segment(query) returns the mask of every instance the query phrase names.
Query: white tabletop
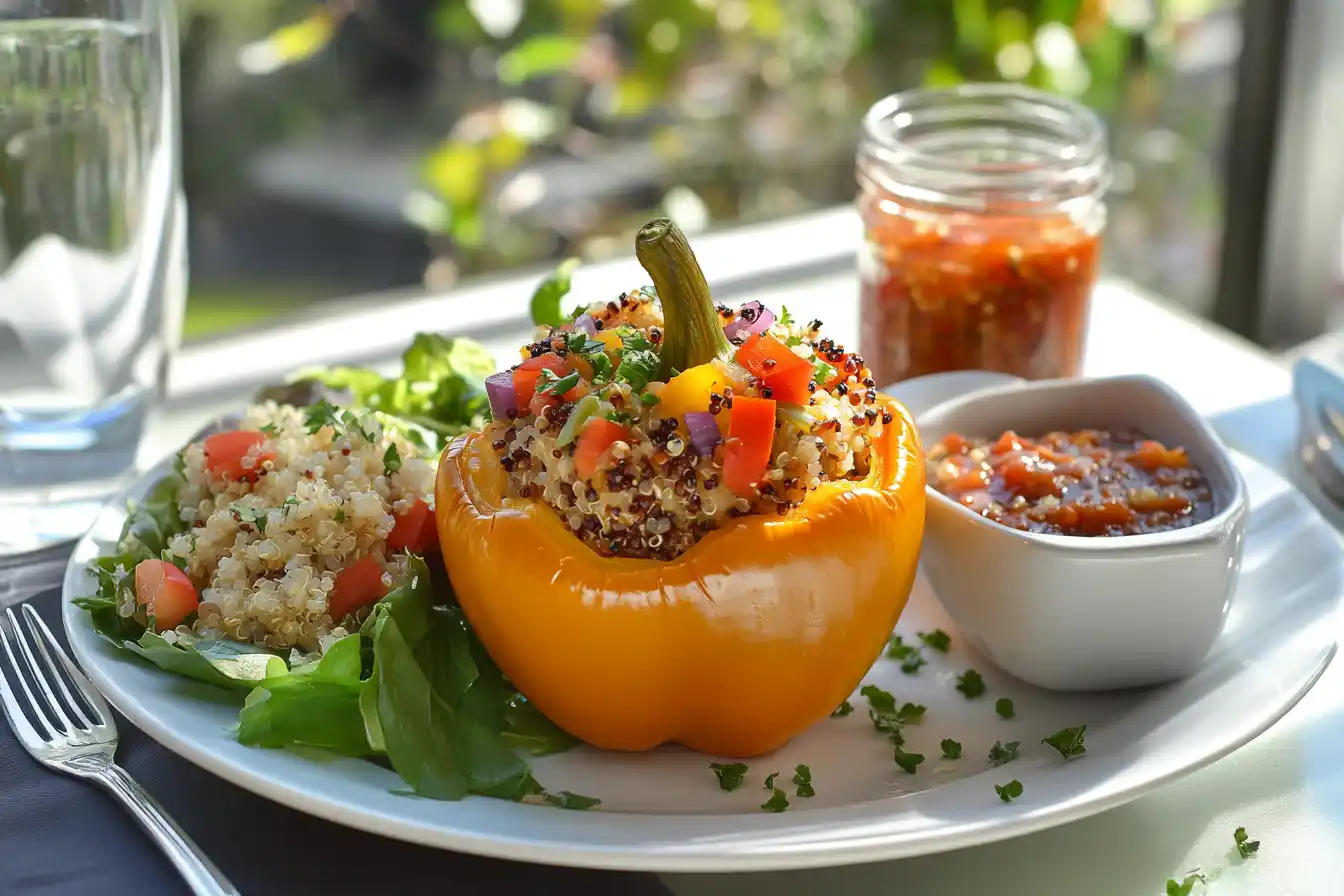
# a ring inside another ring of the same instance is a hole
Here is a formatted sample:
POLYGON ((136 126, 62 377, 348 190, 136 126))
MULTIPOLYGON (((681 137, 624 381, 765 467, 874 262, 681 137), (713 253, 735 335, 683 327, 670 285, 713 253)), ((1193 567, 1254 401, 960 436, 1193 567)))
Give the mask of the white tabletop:
MULTIPOLYGON (((980 848, 896 862, 810 872, 722 876, 668 875, 663 879, 678 896, 905 893, 912 894, 1159 894, 1167 881, 1198 865, 1217 875, 1211 893, 1344 894, 1344 663, 1337 662, 1298 708, 1262 737, 1224 760, 1122 808, 1065 827, 980 848), (1230 859, 1233 830, 1240 825, 1262 842, 1260 854, 1244 864, 1230 859)), ((1106 281, 1097 291, 1089 335, 1086 372, 1093 375, 1145 372, 1165 379, 1214 420, 1228 443, 1300 481, 1293 467, 1294 418, 1288 370, 1262 350, 1166 307, 1122 282, 1106 281)), ((513 306, 482 318, 476 300, 468 308, 450 299, 420 307, 415 315, 389 315, 382 330, 372 317, 348 323, 329 318, 286 335, 271 331, 255 338, 296 345, 316 328, 333 355, 361 353, 357 347, 403 343, 415 328, 452 329, 479 337, 501 359, 522 340, 527 327, 513 306), (456 319, 470 320, 468 327, 451 326, 456 319)), ((237 404, 246 384, 227 394, 200 392, 216 362, 246 347, 246 338, 186 350, 174 382, 175 401, 146 446, 146 460, 172 450, 211 414, 237 404)), ((770 305, 786 304, 798 317, 820 317, 833 337, 852 344, 859 329, 852 274, 771 286, 770 305)), ((634 269, 610 269, 601 279, 603 288, 629 275, 627 287, 643 281, 634 269)), ((308 342, 297 354, 321 354, 324 348, 308 342)), ((1344 514, 1325 508, 1336 525, 1344 525, 1344 514)))

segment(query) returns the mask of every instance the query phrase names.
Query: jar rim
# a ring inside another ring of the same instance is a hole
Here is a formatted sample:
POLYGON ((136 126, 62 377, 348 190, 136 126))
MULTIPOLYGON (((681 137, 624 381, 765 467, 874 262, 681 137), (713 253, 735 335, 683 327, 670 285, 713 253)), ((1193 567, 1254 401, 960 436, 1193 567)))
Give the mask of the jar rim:
POLYGON ((1100 199, 1109 185, 1109 163, 1105 124, 1091 108, 1064 97, 1021 85, 1006 83, 966 83, 948 87, 920 88, 892 94, 876 102, 865 115, 857 159, 859 179, 897 197, 921 203, 983 211, 988 207, 1022 213, 1053 211, 1075 199, 1100 199), (946 145, 942 152, 932 135, 940 135, 946 145), (983 152, 978 156, 967 153, 972 144, 983 152))

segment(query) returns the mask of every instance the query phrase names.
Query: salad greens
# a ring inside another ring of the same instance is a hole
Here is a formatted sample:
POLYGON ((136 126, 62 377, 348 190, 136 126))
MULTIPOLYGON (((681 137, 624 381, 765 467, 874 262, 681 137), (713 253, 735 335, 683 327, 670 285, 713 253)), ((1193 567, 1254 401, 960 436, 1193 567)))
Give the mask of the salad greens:
POLYGON ((570 290, 572 277, 581 262, 576 258, 569 258, 560 263, 550 277, 546 278, 538 287, 531 300, 530 311, 534 323, 541 325, 558 326, 568 323, 577 315, 566 315, 561 309, 561 301, 570 290))
MULTIPOLYGON (((286 653, 226 640, 164 637, 152 625, 121 615, 118 608, 134 601, 134 569, 140 561, 155 558, 185 566, 167 547, 173 537, 188 530, 177 512, 178 495, 185 482, 180 456, 173 472, 155 484, 141 503, 131 506, 115 552, 90 564, 97 586, 94 594, 74 601, 89 613, 93 628, 112 644, 167 671, 244 695, 235 732, 241 743, 265 748, 314 747, 344 755, 385 761, 422 797, 455 800, 470 794, 533 800, 568 809, 587 809, 600 801, 577 794, 545 792, 516 750, 537 756, 566 750, 577 743, 523 697, 490 659, 456 602, 441 561, 411 557, 407 579, 376 604, 360 629, 332 644, 317 661, 291 667, 286 653)), ((444 439, 481 424, 489 409, 483 379, 494 371, 493 359, 473 341, 420 333, 403 355, 403 373, 391 379, 367 368, 347 367, 308 371, 298 381, 342 392, 308 398, 309 418, 336 426, 358 420, 339 404, 374 410, 383 422, 426 451, 437 451, 444 439)), ((386 470, 398 468, 403 460, 392 448, 382 459, 386 470)))

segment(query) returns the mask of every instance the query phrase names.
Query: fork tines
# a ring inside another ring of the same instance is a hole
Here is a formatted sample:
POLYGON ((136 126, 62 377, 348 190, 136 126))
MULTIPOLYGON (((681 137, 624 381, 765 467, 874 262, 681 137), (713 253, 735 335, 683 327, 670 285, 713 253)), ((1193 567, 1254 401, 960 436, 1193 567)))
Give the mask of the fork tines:
POLYGON ((0 639, 8 665, 0 660, 0 702, 18 738, 30 752, 47 747, 104 742, 115 737, 115 730, 109 723, 111 715, 106 703, 66 654, 33 607, 26 604, 21 607, 24 625, 20 623, 13 609, 7 608, 0 623, 0 639), (71 684, 80 696, 71 691, 71 684))

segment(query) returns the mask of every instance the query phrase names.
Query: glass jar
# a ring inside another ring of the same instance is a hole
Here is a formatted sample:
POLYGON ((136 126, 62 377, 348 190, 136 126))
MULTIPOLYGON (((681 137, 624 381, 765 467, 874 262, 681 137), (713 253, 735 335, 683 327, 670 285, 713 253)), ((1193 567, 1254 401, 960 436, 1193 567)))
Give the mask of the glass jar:
POLYGON ((950 370, 984 369, 1035 379, 1074 376, 1080 372, 1091 293, 1097 276, 1100 236, 1107 218, 1103 198, 1110 177, 1104 125, 1091 110, 1067 99, 1011 84, 967 84, 949 88, 910 91, 885 98, 868 111, 858 152, 859 207, 866 232, 860 257, 862 354, 880 384, 950 370))

